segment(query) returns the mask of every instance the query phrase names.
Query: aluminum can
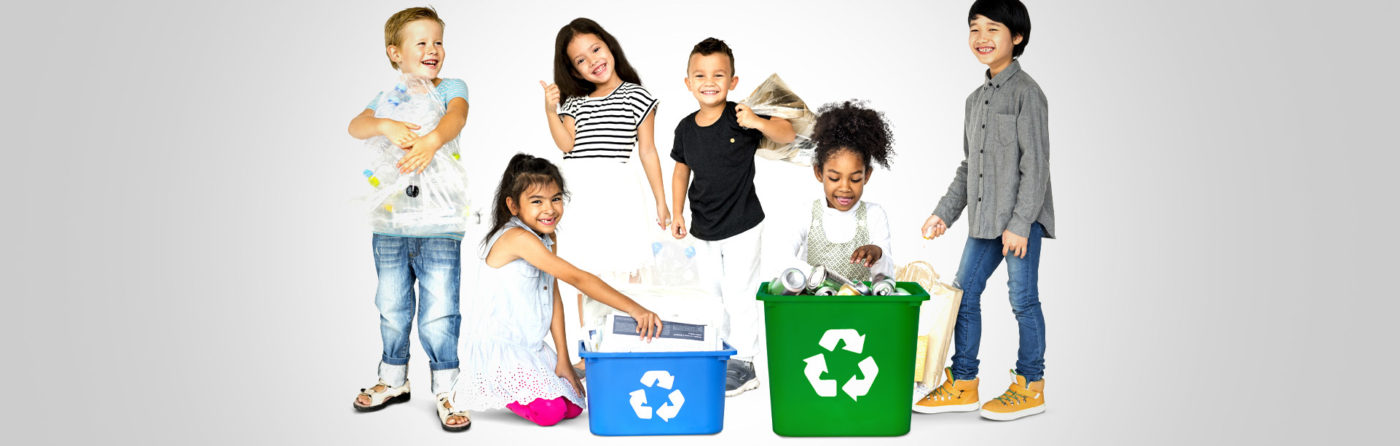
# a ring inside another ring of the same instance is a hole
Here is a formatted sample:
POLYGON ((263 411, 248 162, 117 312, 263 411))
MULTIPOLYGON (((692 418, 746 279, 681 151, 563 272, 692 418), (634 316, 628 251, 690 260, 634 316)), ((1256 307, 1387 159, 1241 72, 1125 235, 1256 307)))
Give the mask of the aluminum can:
POLYGON ((898 290, 896 283, 893 279, 886 278, 882 280, 874 282, 871 287, 873 295, 878 295, 883 296, 896 294, 898 290))
POLYGON ((805 290, 806 284, 806 278, 802 271, 795 268, 788 268, 770 283, 769 288, 769 294, 776 295, 796 295, 800 294, 805 290))

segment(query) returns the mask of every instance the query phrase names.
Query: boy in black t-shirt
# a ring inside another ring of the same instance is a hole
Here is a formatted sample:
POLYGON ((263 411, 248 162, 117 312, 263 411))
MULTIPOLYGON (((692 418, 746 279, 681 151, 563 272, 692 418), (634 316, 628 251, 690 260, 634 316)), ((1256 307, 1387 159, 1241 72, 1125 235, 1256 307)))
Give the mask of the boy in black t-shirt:
POLYGON ((757 115, 746 106, 727 101, 727 93, 737 86, 732 51, 721 39, 708 38, 694 46, 689 58, 685 83, 699 103, 700 109, 677 124, 671 157, 676 161, 673 177, 672 235, 677 239, 685 237, 687 231, 683 214, 687 191, 690 198, 692 222, 690 232, 699 242, 695 245, 703 282, 708 290, 721 296, 725 307, 725 319, 720 329, 721 337, 738 351, 727 365, 726 396, 733 396, 759 386, 751 361, 758 347, 759 320, 757 303, 752 296, 753 286, 759 282, 757 274, 760 259, 762 211, 753 183, 755 153, 761 138, 765 136, 779 143, 791 142, 796 136, 787 120, 757 115))

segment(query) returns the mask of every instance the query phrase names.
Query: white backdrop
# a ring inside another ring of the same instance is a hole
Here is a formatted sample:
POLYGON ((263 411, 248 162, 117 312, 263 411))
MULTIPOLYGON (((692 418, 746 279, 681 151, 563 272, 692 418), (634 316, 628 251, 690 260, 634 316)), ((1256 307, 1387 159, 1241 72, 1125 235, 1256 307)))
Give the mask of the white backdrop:
MULTIPOLYGON (((379 349, 372 260, 364 216, 351 200, 362 190, 363 149, 345 130, 347 122, 395 75, 382 56, 382 24, 389 15, 413 2, 6 4, 1 32, 12 54, 4 67, 9 199, 5 207, 4 332, 12 349, 3 369, 9 400, 2 426, 22 443, 187 443, 553 440, 590 444, 616 440, 588 435, 586 418, 544 430, 500 413, 478 415, 472 432, 450 436, 438 430, 427 391, 426 362, 415 340, 412 374, 421 398, 374 415, 351 413, 354 390, 371 383, 379 349)), ((1395 266, 1392 124, 1396 95, 1383 20, 1397 13, 1394 3, 1140 2, 1031 1, 1032 39, 1021 63, 1048 95, 1059 239, 1044 242, 1040 287, 1048 329, 1047 414, 1012 423, 983 422, 970 413, 914 417, 913 432, 890 443, 1015 442, 1315 442, 1368 438, 1386 418, 1395 291, 1381 280, 1395 266)), ((983 73, 966 45, 966 2, 470 2, 435 4, 447 24, 444 76, 463 78, 471 88, 471 113, 461 137, 477 203, 484 210, 506 160, 518 150, 559 160, 546 129, 538 80, 549 80, 554 32, 574 17, 593 17, 615 35, 659 103, 656 144, 667 161, 674 123, 697 107, 682 83, 688 48, 706 36, 724 38, 737 52, 738 99, 775 71, 812 105, 859 97, 887 114, 896 142, 893 168, 874 173, 864 197, 889 209, 897 261, 928 260, 951 281, 967 233, 961 220, 943 240, 922 242, 916 230, 946 188, 959 161, 963 101, 983 73)), ((808 169, 760 160, 756 183, 768 217, 764 238, 765 266, 784 256, 788 232, 822 190, 808 169)), ((1006 300, 1005 272, 997 272, 984 295, 983 399, 1000 394, 1015 359, 1016 327, 1006 300)), ((729 402, 723 440, 772 442, 766 384, 729 402)), ((473 259, 479 232, 464 242, 463 258, 473 259)), ((663 160, 663 178, 669 195, 671 163, 663 160)))

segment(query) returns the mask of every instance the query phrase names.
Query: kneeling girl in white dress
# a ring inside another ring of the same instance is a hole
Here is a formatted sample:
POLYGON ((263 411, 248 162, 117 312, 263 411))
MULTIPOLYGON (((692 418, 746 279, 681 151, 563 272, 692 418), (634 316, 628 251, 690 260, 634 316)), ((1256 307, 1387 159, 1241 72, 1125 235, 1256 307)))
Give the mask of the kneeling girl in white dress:
POLYGON ((583 389, 571 365, 564 330, 563 308, 556 278, 561 279, 603 303, 627 313, 639 322, 639 334, 648 339, 660 332, 661 322, 656 314, 623 295, 592 274, 583 271, 554 254, 559 242, 555 229, 564 215, 565 183, 557 167, 547 160, 519 153, 511 159, 498 188, 494 205, 492 230, 483 242, 478 311, 482 312, 475 336, 467 337, 462 373, 457 379, 451 401, 454 410, 507 409, 544 427, 581 414, 584 404, 583 389), (554 350, 544 343, 547 336, 553 337, 554 350))

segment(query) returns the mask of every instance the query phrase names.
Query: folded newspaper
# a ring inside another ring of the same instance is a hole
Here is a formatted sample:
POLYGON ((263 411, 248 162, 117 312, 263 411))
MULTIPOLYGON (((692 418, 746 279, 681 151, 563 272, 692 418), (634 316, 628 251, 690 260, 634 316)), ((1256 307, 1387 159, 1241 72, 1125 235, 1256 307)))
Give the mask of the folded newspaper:
POLYGON ((755 114, 786 119, 791 123, 796 136, 795 140, 785 144, 776 142, 764 137, 761 142, 756 154, 767 159, 782 160, 805 166, 812 166, 816 145, 811 139, 817 115, 810 110, 802 99, 795 94, 775 72, 758 86, 752 94, 741 102, 751 108, 755 114))
POLYGON ((631 317, 623 314, 612 314, 607 317, 606 323, 601 330, 595 330, 590 333, 590 343, 597 347, 595 351, 612 353, 627 352, 669 352, 714 351, 722 350, 722 343, 712 326, 662 320, 662 331, 649 342, 641 338, 637 331, 637 321, 631 317))

